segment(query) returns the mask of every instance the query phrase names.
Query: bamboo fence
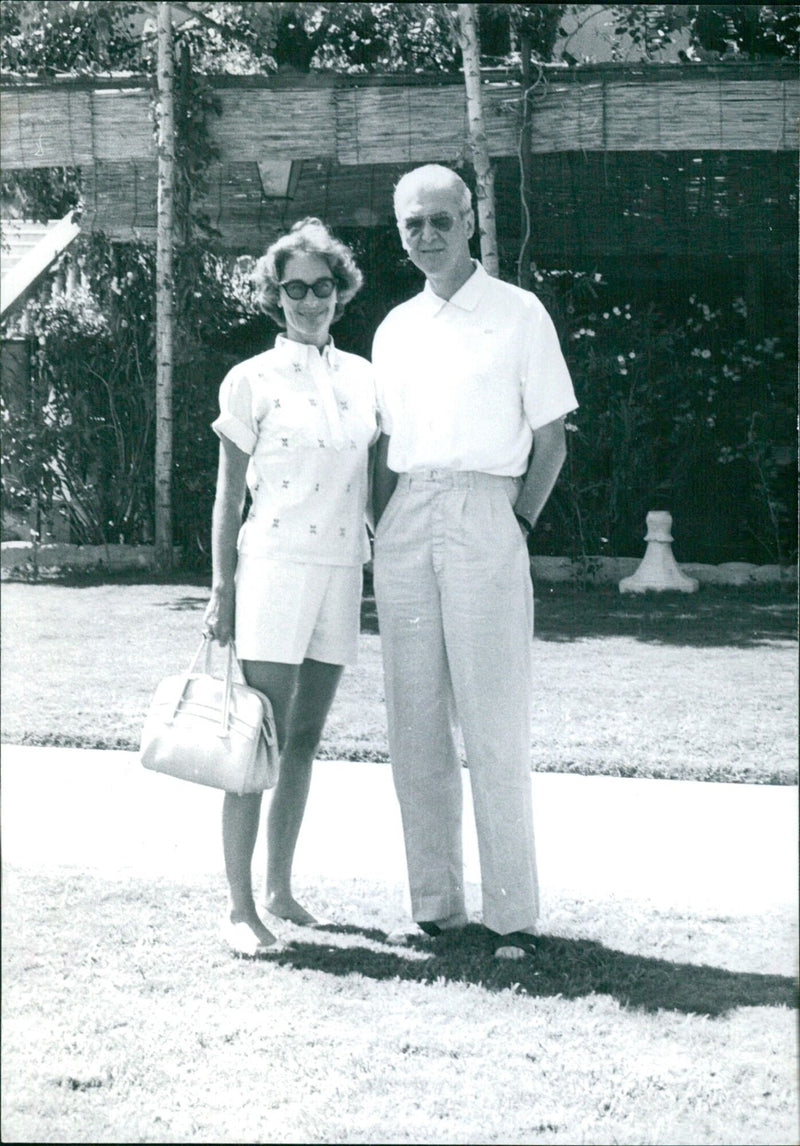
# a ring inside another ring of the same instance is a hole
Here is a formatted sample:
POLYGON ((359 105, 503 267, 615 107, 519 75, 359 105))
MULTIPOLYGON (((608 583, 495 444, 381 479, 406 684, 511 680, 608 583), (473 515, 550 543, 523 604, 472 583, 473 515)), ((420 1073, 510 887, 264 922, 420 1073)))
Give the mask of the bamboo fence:
MULTIPOLYGON (((727 66, 611 66, 543 70, 532 92, 532 150, 537 156, 537 201, 559 212, 563 251, 579 243, 599 244, 613 203, 617 232, 631 242, 632 228, 648 219, 668 246, 671 232, 686 239, 693 233, 692 198, 704 201, 722 242, 748 231, 739 221, 750 210, 772 218, 771 200, 794 204, 800 80, 795 66, 736 64, 727 66), (785 156, 785 164, 762 164, 766 189, 759 199, 759 179, 737 175, 736 155, 785 156), (717 199, 708 194, 694 158, 711 153, 725 154, 732 161, 714 176, 719 183, 717 199), (673 155, 665 171, 658 166, 663 155, 673 155), (633 152, 645 156, 644 167, 634 161, 633 152)), ((317 213, 338 226, 391 224, 391 187, 399 172, 423 161, 460 163, 468 155, 464 91, 460 77, 311 77, 222 77, 213 81, 222 114, 209 117, 209 130, 220 160, 211 166, 198 205, 228 249, 256 250, 289 220, 317 213), (275 199, 262 187, 257 162, 278 159, 296 164, 293 198, 275 199)), ((3 169, 66 166, 82 168, 86 209, 83 226, 100 228, 120 238, 153 238, 155 222, 155 152, 150 91, 141 80, 112 83, 58 82, 0 88, 0 125, 3 169)), ((490 151, 497 164, 506 227, 516 228, 521 91, 518 81, 494 76, 482 86, 490 151)), ((777 235, 754 224, 752 233, 773 246, 777 235)))
MULTIPOLYGON (((532 174, 531 238, 535 258, 544 266, 580 266, 615 259, 632 267, 664 257, 706 260, 718 268, 719 260, 774 256, 788 269, 796 258, 798 190, 797 156, 784 152, 676 152, 628 153, 565 152, 539 156, 532 174)), ((518 165, 511 159, 497 161, 495 183, 498 219, 502 220, 504 247, 518 250, 522 233, 518 165)))
POLYGON ((0 92, 0 156, 4 169, 66 166, 85 166, 106 160, 154 160, 156 156, 150 93, 142 87, 85 89, 65 86, 54 88, 3 88, 0 92))
MULTIPOLYGON (((641 150, 796 150, 800 83, 796 68, 739 65, 706 69, 698 65, 682 68, 548 70, 534 89, 532 147, 535 152, 641 150)), ((210 133, 224 163, 270 158, 334 158, 343 165, 453 161, 464 155, 466 136, 464 92, 460 82, 366 83, 362 86, 303 83, 294 88, 248 78, 246 82, 217 86, 222 115, 210 118, 210 133)), ((0 91, 0 134, 3 167, 82 166, 105 160, 140 160, 155 157, 149 90, 130 81, 127 86, 60 84, 5 87, 0 91)), ((518 82, 485 82, 483 89, 490 150, 495 157, 517 153, 521 94, 518 82)))

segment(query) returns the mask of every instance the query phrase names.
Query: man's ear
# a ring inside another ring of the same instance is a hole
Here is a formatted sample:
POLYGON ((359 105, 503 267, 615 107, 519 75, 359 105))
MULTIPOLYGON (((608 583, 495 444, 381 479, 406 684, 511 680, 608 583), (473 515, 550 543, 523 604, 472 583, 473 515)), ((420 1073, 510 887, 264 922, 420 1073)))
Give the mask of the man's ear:
POLYGON ((470 209, 466 216, 466 226, 468 239, 472 238, 475 232, 475 219, 474 210, 470 209))

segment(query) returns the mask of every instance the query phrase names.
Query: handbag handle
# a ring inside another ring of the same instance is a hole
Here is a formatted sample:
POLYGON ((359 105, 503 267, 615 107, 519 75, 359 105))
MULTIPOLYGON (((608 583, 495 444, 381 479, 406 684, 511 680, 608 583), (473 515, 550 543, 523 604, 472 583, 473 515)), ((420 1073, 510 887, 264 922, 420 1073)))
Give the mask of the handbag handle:
MULTIPOLYGON (((223 702, 217 735, 222 738, 229 736, 230 708, 233 680, 233 671, 234 661, 238 667, 238 660, 235 655, 234 641, 228 641, 224 684, 223 702)), ((196 670, 199 659, 204 653, 203 670, 205 674, 209 673, 212 638, 204 634, 202 641, 185 675, 182 679, 180 688, 177 694, 171 719, 176 715, 182 701, 191 676, 197 675, 196 670)), ((244 678, 239 667, 240 676, 244 678)))

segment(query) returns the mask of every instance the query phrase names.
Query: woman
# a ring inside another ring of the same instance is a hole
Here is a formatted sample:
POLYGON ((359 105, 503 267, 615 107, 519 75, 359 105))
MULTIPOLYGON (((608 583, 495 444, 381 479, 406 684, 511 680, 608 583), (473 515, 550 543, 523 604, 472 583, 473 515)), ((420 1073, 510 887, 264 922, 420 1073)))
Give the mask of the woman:
MULTIPOLYGON (((368 361, 335 348, 329 330, 364 281, 351 252, 316 218, 305 218, 271 246, 255 268, 266 311, 285 329, 273 348, 234 367, 220 387, 220 415, 212 425, 221 442, 212 528, 213 584, 204 622, 205 631, 224 645, 234 637, 246 682, 271 697, 282 754, 280 776, 272 796, 268 819, 266 908, 272 915, 305 926, 317 921, 291 894, 291 873, 294 851, 307 800, 313 760, 343 668, 357 657, 363 562, 370 558, 365 523, 369 447, 377 437, 374 386, 368 361), (241 525, 246 485, 253 501, 246 521, 241 525)), ((256 956, 277 941, 258 916, 253 897, 251 869, 262 795, 224 794, 223 843, 231 906, 223 924, 223 937, 235 954, 256 956)))

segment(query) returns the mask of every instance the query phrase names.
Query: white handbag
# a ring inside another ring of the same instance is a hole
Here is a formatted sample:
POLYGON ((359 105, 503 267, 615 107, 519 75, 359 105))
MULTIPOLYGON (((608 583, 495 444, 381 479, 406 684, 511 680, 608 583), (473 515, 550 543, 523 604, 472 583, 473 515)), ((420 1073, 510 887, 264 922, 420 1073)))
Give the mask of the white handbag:
POLYGON ((279 751, 272 707, 268 696, 245 684, 232 642, 228 644, 226 672, 223 679, 209 673, 211 640, 205 638, 186 672, 163 679, 156 689, 142 730, 140 759, 145 768, 241 795, 265 790, 274 786, 278 779, 279 751), (197 663, 205 652, 203 671, 197 672, 197 663), (242 682, 233 682, 234 663, 242 682))

